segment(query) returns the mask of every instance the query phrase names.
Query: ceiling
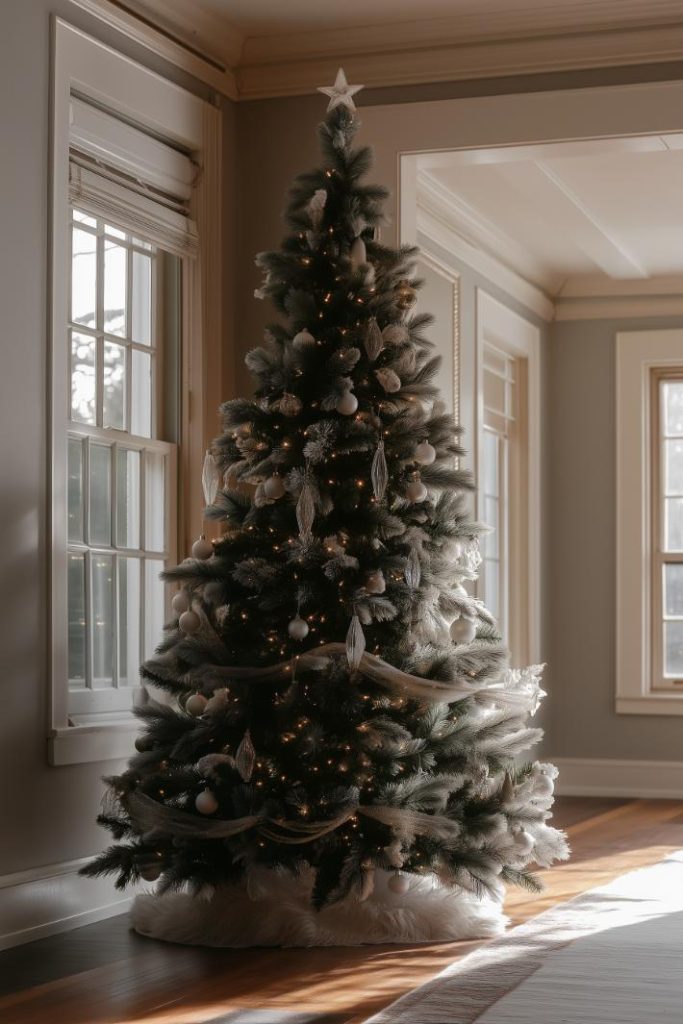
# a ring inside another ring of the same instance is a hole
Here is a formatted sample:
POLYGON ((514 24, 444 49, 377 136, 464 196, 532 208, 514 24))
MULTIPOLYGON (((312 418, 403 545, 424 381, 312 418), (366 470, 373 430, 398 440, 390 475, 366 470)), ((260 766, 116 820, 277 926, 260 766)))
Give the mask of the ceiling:
POLYGON ((417 157, 419 206, 430 217, 440 219, 458 238, 536 286, 551 298, 592 294, 626 294, 682 291, 683 279, 683 134, 664 135, 421 155, 417 157))
POLYGON ((147 31, 155 29, 174 45, 185 48, 192 65, 187 68, 235 99, 304 94, 333 77, 339 63, 343 62, 348 74, 369 87, 447 81, 555 70, 647 64, 683 59, 683 0, 422 0, 418 7, 413 0, 279 0, 73 0, 91 10, 99 6, 111 19, 137 19, 147 31))

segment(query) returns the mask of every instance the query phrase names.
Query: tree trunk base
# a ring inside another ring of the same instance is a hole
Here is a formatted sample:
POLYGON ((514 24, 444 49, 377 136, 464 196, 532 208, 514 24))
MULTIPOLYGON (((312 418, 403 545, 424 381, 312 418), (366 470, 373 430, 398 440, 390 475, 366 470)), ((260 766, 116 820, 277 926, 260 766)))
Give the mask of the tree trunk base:
POLYGON ((374 892, 362 902, 354 894, 318 912, 310 904, 311 878, 296 878, 285 872, 258 870, 243 885, 222 887, 206 897, 174 893, 161 895, 145 894, 136 898, 132 912, 132 926, 142 935, 176 943, 227 948, 345 946, 368 944, 406 944, 451 941, 497 936, 504 931, 507 921, 499 902, 489 897, 481 899, 466 891, 445 888, 433 878, 410 878, 409 890, 401 895, 388 889, 389 873, 377 870, 374 892))

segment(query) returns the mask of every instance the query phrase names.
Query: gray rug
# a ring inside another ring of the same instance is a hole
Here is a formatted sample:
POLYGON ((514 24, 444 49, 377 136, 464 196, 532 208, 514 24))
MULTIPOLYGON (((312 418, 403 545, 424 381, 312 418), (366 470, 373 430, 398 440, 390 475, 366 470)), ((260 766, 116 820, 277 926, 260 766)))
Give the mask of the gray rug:
POLYGON ((454 964, 432 980, 367 1020, 366 1024, 496 1024, 674 1024, 683 1022, 683 851, 678 851, 654 866, 626 874, 606 886, 594 889, 527 922, 454 964))

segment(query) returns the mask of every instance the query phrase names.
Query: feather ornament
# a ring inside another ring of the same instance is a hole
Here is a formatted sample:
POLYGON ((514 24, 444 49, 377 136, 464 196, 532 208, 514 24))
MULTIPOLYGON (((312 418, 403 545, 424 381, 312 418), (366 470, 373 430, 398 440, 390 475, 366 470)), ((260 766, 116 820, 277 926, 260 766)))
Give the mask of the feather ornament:
POLYGON ((386 393, 397 393, 401 388, 401 382, 400 378, 396 372, 390 368, 385 367, 375 370, 375 374, 380 384, 386 393))
POLYGON ((317 230, 320 226, 327 199, 327 193, 325 189, 317 189, 313 194, 307 205, 307 209, 313 228, 317 230))
POLYGON ((347 660, 350 668, 355 672, 360 665, 362 657, 365 651, 366 644, 364 635, 358 615, 354 613, 352 617, 346 637, 346 648, 347 660))
POLYGON ((409 589, 414 590, 419 587, 421 576, 421 567, 417 548, 413 547, 409 555, 404 571, 404 577, 409 589))

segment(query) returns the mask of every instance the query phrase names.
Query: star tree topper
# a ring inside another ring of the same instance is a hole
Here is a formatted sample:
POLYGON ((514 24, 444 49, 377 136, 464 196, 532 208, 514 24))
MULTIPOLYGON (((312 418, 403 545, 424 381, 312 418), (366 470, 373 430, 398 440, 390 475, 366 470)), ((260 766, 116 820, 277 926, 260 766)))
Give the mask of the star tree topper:
POLYGON ((327 108, 328 112, 341 105, 345 106, 352 111, 356 109, 354 102, 352 97, 363 88, 363 85, 349 85, 343 69, 339 68, 334 85, 329 87, 318 87, 318 91, 330 97, 330 101, 327 108))

